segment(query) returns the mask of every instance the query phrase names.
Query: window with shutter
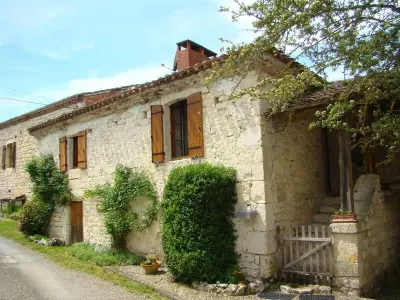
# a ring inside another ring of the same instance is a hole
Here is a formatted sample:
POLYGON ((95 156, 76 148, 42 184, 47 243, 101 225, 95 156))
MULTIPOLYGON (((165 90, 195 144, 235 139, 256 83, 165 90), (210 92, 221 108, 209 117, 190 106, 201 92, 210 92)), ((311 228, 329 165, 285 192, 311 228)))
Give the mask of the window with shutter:
POLYGON ((171 134, 172 154, 172 158, 183 157, 188 156, 188 137, 187 114, 187 101, 185 100, 174 104, 170 106, 171 120, 171 134))
POLYGON ((188 155, 191 157, 200 157, 204 156, 203 135, 203 130, 202 107, 202 96, 200 92, 189 96, 187 99, 187 108, 188 130, 188 155))
POLYGON ((3 145, 2 150, 2 169, 5 169, 6 167, 6 155, 7 149, 6 145, 3 145))
POLYGON ((6 157, 6 168, 11 168, 12 166, 13 150, 13 144, 11 143, 9 144, 7 144, 6 157))
POLYGON ((77 138, 77 167, 82 169, 86 169, 87 167, 87 153, 86 155, 87 138, 86 131, 82 131, 78 133, 77 138))
POLYGON ((165 155, 164 150, 163 127, 163 109, 162 105, 151 105, 151 132, 152 154, 152 163, 159 163, 164 162, 164 157, 165 155))
POLYGON ((67 170, 67 138, 65 137, 63 137, 59 139, 59 155, 60 171, 62 172, 66 172, 67 170))
POLYGON ((11 160, 10 167, 15 168, 16 166, 16 142, 15 142, 10 145, 12 145, 11 148, 11 160))

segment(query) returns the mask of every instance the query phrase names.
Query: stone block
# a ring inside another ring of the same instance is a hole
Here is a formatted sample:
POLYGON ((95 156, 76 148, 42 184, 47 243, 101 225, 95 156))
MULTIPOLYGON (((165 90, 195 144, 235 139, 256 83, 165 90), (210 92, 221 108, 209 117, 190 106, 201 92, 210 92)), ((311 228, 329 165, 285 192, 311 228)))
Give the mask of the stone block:
POLYGON ((246 236, 246 242, 247 250, 249 253, 256 254, 267 254, 266 239, 266 234, 263 232, 248 232, 246 236))
POLYGON ((263 181, 254 181, 252 182, 251 191, 251 201, 252 201, 256 203, 266 203, 265 194, 265 182, 263 181))
POLYGON ((333 234, 337 233, 342 234, 355 234, 359 232, 360 232, 358 223, 332 223, 330 226, 333 234))

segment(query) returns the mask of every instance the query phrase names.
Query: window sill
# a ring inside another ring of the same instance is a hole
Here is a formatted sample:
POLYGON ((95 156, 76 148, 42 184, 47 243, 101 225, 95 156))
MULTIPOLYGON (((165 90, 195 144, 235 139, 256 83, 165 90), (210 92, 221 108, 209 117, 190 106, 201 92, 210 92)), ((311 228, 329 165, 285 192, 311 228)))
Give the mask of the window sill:
POLYGON ((180 157, 177 157, 171 158, 171 161, 173 161, 185 159, 192 158, 189 156, 184 156, 180 157))

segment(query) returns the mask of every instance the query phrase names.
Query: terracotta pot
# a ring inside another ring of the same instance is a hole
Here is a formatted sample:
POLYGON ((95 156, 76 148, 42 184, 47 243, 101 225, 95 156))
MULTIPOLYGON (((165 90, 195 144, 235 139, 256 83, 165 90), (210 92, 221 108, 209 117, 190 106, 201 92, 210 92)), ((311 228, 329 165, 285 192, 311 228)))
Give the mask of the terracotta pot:
POLYGON ((143 263, 145 262, 141 262, 140 264, 143 269, 144 269, 146 275, 147 274, 153 274, 157 273, 160 266, 160 264, 158 263, 154 263, 151 265, 147 265, 143 263))
POLYGON ((336 214, 337 215, 332 215, 332 223, 356 223, 357 221, 357 215, 354 213, 350 213, 348 214, 344 214, 340 215, 336 214))

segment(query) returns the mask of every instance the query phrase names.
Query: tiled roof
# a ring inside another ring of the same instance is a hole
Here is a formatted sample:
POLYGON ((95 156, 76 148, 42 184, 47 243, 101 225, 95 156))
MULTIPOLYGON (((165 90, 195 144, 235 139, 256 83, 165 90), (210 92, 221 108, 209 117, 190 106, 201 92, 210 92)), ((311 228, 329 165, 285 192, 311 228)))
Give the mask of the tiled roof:
POLYGON ((271 110, 266 112, 266 115, 274 115, 288 111, 296 111, 309 108, 326 105, 335 101, 338 97, 345 89, 345 87, 341 81, 337 81, 323 88, 308 93, 303 96, 297 101, 292 101, 288 107, 284 110, 271 113, 271 110))
MULTIPOLYGON (((228 56, 226 55, 221 55, 221 56, 195 64, 194 66, 181 71, 170 74, 156 80, 141 84, 136 85, 131 88, 124 91, 117 95, 108 98, 94 104, 83 107, 74 111, 36 125, 29 128, 29 132, 33 132, 60 122, 76 117, 101 108, 117 101, 123 98, 149 90, 159 86, 165 84, 190 76, 204 70, 211 68, 213 62, 223 62, 228 56)), ((280 51, 275 50, 272 54, 284 63, 291 63, 294 67, 301 68, 305 67, 280 51)))
POLYGON ((5 128, 31 119, 57 110, 62 108, 69 107, 69 106, 83 101, 84 97, 100 93, 110 92, 114 91, 123 90, 132 86, 126 86, 122 87, 103 90, 92 92, 82 93, 67 97, 59 101, 54 102, 50 104, 40 108, 21 115, 10 119, 0 123, 0 130, 5 128))

